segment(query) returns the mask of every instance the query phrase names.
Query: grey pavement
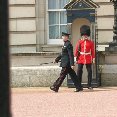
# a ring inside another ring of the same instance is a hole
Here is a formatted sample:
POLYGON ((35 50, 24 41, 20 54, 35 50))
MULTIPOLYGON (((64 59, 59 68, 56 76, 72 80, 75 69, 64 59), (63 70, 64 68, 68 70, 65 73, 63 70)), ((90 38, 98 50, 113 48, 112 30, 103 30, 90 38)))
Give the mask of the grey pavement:
POLYGON ((12 106, 12 111, 13 117, 117 117, 117 87, 110 87, 94 88, 93 92, 85 88, 83 92, 74 92, 74 88, 60 88, 59 92, 57 93, 52 92, 48 87, 46 88, 16 88, 12 89, 12 103, 11 108, 12 106))

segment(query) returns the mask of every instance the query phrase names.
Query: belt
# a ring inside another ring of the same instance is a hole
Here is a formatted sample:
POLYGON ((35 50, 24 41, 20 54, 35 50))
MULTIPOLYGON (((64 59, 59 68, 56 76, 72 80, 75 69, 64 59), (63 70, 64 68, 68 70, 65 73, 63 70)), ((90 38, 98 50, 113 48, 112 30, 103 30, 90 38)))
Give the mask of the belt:
POLYGON ((88 55, 92 53, 89 52, 80 52, 81 55, 88 55))

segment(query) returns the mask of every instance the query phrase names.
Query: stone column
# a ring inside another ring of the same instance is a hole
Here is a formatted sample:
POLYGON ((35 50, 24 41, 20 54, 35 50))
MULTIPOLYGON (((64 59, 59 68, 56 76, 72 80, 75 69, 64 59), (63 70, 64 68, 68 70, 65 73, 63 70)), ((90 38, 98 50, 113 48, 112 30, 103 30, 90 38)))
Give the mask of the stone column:
POLYGON ((110 0, 110 2, 113 2, 114 10, 114 20, 113 33, 114 33, 113 36, 113 40, 110 44, 109 42, 109 48, 106 48, 106 51, 111 51, 115 52, 116 51, 117 53, 117 0, 110 0))
POLYGON ((36 19, 37 33, 36 32, 37 36, 37 38, 36 45, 37 43, 36 50, 37 51, 41 51, 41 46, 45 44, 45 23, 46 11, 45 13, 46 9, 46 0, 36 0, 36 19))
POLYGON ((113 34, 114 32, 113 36, 113 40, 110 44, 109 42, 109 47, 106 47, 105 50, 106 50, 104 54, 105 58, 104 56, 104 64, 106 65, 103 65, 102 73, 101 82, 102 80, 102 85, 105 86, 117 86, 117 69, 116 71, 117 67, 117 0, 110 0, 110 2, 113 2, 114 6, 113 4, 114 8, 114 19, 113 34))

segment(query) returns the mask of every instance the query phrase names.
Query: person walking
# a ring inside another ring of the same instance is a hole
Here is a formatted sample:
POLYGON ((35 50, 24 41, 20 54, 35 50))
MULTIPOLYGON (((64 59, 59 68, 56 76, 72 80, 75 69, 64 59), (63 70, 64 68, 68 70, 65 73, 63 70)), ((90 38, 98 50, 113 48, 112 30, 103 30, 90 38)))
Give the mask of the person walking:
POLYGON ((69 36, 70 34, 63 32, 62 33, 62 38, 64 42, 64 44, 62 48, 62 51, 59 56, 55 59, 55 63, 56 63, 60 62, 58 61, 61 60, 60 67, 62 67, 62 69, 59 77, 50 88, 52 90, 56 92, 58 92, 59 88, 63 82, 67 74, 69 74, 76 88, 76 92, 82 91, 81 90, 79 86, 79 81, 77 76, 74 70, 73 71, 74 67, 74 58, 73 51, 73 47, 70 41, 69 40, 69 36))

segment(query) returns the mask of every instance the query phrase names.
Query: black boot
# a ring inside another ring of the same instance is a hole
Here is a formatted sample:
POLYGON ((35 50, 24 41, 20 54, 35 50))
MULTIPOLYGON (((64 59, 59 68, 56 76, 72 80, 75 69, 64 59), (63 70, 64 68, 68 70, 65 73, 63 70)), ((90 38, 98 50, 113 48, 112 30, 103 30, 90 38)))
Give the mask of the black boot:
POLYGON ((93 90, 93 87, 89 86, 88 88, 89 90, 93 90))
POLYGON ((79 88, 76 88, 75 92, 78 92, 83 91, 83 87, 79 88))
POLYGON ((59 89, 57 87, 52 86, 49 88, 55 92, 58 92, 59 89))
POLYGON ((50 88, 52 90, 56 92, 58 92, 59 88, 61 85, 64 79, 64 78, 59 77, 50 88))

